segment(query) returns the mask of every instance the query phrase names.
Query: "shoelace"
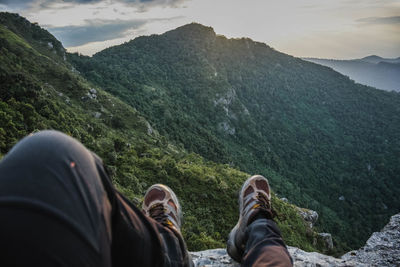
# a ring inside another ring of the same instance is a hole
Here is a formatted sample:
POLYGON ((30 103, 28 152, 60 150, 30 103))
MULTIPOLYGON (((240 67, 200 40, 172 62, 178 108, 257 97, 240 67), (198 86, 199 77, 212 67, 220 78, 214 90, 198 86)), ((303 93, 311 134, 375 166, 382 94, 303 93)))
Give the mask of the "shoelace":
POLYGON ((254 204, 253 209, 258 209, 264 211, 267 216, 271 219, 277 216, 276 211, 272 209, 271 205, 271 201, 269 200, 268 199, 265 194, 263 194, 260 192, 259 191, 256 197, 257 199, 255 206, 254 204))
POLYGON ((162 203, 157 203, 150 207, 149 212, 150 217, 157 221, 158 222, 163 224, 164 225, 169 225, 168 221, 169 222, 167 213, 166 213, 167 211, 162 203))
POLYGON ((266 196, 266 195, 259 192, 258 191, 257 197, 256 195, 257 199, 258 208, 268 211, 271 211, 271 205, 270 201, 266 196))

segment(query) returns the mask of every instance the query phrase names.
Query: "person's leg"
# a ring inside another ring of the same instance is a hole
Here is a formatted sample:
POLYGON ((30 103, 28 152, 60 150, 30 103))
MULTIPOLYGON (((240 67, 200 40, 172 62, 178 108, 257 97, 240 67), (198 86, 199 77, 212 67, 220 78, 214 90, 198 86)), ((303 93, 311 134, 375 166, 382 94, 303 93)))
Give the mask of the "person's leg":
POLYGON ((246 246, 242 261, 242 266, 292 266, 291 258, 284 242, 281 236, 281 234, 275 222, 272 220, 264 218, 260 218, 251 223, 247 228, 246 233, 247 238, 246 246))
POLYGON ((0 241, 0 262, 2 266, 13 265, 24 266, 131 266, 164 266, 166 261, 163 256, 165 249, 157 223, 147 217, 114 189, 100 159, 76 140, 61 133, 53 131, 44 131, 25 138, 16 145, 0 162, 0 241))
POLYGON ((168 186, 161 184, 155 184, 148 189, 145 195, 142 208, 145 214, 157 222, 158 227, 165 250, 164 249, 165 266, 178 266, 187 267, 194 266, 190 255, 187 250, 186 245, 182 237, 180 229, 181 228, 182 212, 180 204, 176 195, 168 186))
POLYGON ((229 236, 227 247, 227 251, 230 256, 238 262, 241 262, 242 266, 292 266, 292 260, 287 249, 280 232, 276 224, 272 219, 271 198, 269 185, 267 179, 259 175, 255 175, 246 180, 242 187, 239 198, 239 208, 240 214, 238 223, 232 230, 229 236))
POLYGON ((46 131, 25 138, 16 145, 12 149, 0 162, 0 237, 1 265, 49 266, 51 265, 111 266, 111 261, 110 245, 111 241, 111 206, 100 180, 96 164, 91 153, 75 140, 60 133, 52 131, 46 131))

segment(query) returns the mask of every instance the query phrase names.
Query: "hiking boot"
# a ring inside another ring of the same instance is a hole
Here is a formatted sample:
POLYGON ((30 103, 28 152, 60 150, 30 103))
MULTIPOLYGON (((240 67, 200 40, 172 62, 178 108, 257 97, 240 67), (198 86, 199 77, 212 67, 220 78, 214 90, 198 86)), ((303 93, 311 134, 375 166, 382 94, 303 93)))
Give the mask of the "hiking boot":
POLYGON ((177 198, 175 194, 168 186, 161 184, 155 184, 150 187, 145 194, 143 203, 142 208, 145 214, 165 226, 180 233, 182 213, 180 205, 177 198))
POLYGON ((244 253, 247 240, 245 236, 247 226, 256 219, 261 218, 265 218, 272 219, 271 202, 270 187, 267 179, 260 175, 254 175, 245 181, 241 189, 239 197, 239 219, 235 227, 231 230, 227 244, 227 252, 234 260, 240 263, 244 253))

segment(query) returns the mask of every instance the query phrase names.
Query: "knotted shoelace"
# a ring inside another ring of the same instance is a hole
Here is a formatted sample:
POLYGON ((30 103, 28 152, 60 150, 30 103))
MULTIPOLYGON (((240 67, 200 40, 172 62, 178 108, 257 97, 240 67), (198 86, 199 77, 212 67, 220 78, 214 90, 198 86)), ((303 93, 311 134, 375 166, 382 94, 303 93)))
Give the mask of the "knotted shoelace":
POLYGON ((167 211, 162 203, 157 203, 150 207, 149 212, 150 217, 157 221, 157 222, 162 223, 162 224, 167 226, 169 225, 169 221, 167 213, 167 211))

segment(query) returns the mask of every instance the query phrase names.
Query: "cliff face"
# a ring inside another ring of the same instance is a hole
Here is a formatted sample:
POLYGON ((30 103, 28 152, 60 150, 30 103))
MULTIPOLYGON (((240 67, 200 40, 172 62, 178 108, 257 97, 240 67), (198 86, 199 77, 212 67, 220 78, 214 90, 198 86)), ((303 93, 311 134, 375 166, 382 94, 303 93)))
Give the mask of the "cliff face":
MULTIPOLYGON (((293 247, 288 247, 291 255, 294 261, 294 266, 380 266, 399 266, 400 262, 400 213, 391 217, 390 222, 379 232, 373 233, 364 246, 358 250, 347 253, 340 258, 336 258, 318 253, 314 252, 306 252, 300 249, 293 247)), ((216 249, 197 252, 191 252, 195 266, 234 267, 241 265, 232 260, 227 254, 225 249, 216 249)))

